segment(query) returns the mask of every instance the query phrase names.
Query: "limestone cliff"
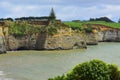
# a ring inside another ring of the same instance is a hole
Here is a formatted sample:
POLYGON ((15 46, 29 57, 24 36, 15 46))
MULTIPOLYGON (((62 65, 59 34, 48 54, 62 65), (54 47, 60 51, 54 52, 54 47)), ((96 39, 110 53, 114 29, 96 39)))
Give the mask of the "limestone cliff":
POLYGON ((30 49, 45 50, 56 50, 63 49, 61 50, 70 49, 85 48, 87 48, 87 45, 94 45, 98 44, 98 39, 95 33, 84 33, 81 31, 73 30, 70 28, 66 27, 62 27, 57 29, 57 33, 53 35, 50 35, 46 32, 41 33, 36 35, 32 35, 32 37, 30 41, 28 39, 26 36, 20 37, 16 37, 12 36, 12 35, 8 37, 7 43, 8 47, 7 50, 22 50, 27 49, 32 50, 30 49))
POLYGON ((5 40, 3 36, 0 36, 0 55, 2 53, 6 53, 6 51, 5 40))
POLYGON ((98 40, 98 41, 107 42, 120 42, 120 29, 114 28, 112 28, 108 26, 95 24, 92 24, 92 25, 96 31, 97 31, 96 36, 98 40))
POLYGON ((28 38, 26 36, 20 37, 15 37, 11 35, 11 36, 8 37, 7 42, 7 50, 34 50, 35 48, 36 40, 37 38, 34 34, 29 42, 28 38))
POLYGON ((111 28, 106 26, 100 25, 95 25, 93 24, 90 26, 94 27, 93 32, 91 33, 85 33, 81 31, 73 30, 70 28, 66 27, 62 27, 57 29, 57 33, 53 35, 51 35, 46 32, 41 33, 36 35, 32 35, 31 39, 29 41, 28 38, 26 36, 20 37, 9 36, 7 40, 7 50, 20 50, 29 49, 29 50, 33 49, 36 50, 34 49, 41 50, 59 50, 70 49, 83 48, 87 48, 87 45, 97 45, 99 41, 108 41, 106 42, 111 41, 117 42, 119 41, 120 43, 120 31, 119 29, 111 28))
POLYGON ((3 35, 7 35, 7 31, 5 31, 9 29, 7 27, 3 27, 4 23, 2 22, 0 22, 0 53, 6 53, 6 47, 5 40, 5 36, 3 35))
POLYGON ((60 29, 59 29, 57 33, 54 35, 50 35, 46 34, 46 36, 44 32, 44 34, 40 34, 40 36, 38 36, 38 39, 36 43, 36 49, 45 49, 49 50, 60 49, 66 49, 81 48, 86 48, 86 43, 82 35, 82 34, 75 32, 72 31, 71 28, 63 28, 65 29, 62 28, 60 29))

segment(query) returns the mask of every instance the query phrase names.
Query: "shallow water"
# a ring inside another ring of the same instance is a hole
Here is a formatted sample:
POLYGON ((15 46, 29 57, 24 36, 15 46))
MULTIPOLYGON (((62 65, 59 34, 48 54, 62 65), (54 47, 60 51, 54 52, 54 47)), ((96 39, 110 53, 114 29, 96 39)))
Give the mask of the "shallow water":
POLYGON ((99 43, 99 45, 95 46, 89 46, 88 49, 78 50, 71 50, 53 51, 16 51, 8 52, 8 54, 4 54, 0 55, 0 80, 46 80, 50 77, 55 77, 53 76, 61 75, 64 73, 66 73, 73 68, 76 64, 80 63, 94 59, 99 59, 104 61, 108 63, 110 63, 117 64, 120 68, 120 43, 99 43))

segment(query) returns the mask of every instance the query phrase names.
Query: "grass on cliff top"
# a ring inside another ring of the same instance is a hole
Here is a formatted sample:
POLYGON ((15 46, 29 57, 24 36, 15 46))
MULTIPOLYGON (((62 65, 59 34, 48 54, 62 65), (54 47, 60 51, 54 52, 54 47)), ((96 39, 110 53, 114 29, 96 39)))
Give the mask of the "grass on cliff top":
POLYGON ((78 28, 83 28, 84 26, 82 25, 87 24, 98 24, 107 26, 112 28, 116 28, 120 29, 120 23, 109 22, 99 21, 82 21, 80 22, 64 22, 65 24, 72 28, 75 28, 73 27, 78 28))
POLYGON ((83 27, 83 22, 64 22, 64 24, 68 25, 70 27, 74 30, 75 29, 79 29, 80 31, 83 27))

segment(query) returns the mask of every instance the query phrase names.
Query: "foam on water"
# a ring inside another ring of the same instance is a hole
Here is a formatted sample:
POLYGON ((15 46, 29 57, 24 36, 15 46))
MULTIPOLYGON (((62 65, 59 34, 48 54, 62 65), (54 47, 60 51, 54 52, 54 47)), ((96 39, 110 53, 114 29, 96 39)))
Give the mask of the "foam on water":
POLYGON ((15 80, 11 78, 6 78, 5 76, 6 74, 2 71, 0 71, 0 80, 15 80))
POLYGON ((0 76, 3 75, 5 75, 2 70, 1 72, 0 70, 0 76))
POLYGON ((14 79, 8 78, 0 78, 0 80, 12 80, 14 79))

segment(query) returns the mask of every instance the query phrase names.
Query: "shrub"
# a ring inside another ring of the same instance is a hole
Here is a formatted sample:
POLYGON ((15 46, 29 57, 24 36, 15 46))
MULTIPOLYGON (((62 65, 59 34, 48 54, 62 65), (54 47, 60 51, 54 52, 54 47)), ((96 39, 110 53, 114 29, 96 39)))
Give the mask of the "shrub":
POLYGON ((94 29, 91 25, 87 25, 87 28, 84 28, 85 32, 88 33, 92 33, 93 29, 94 29))
POLYGON ((47 31, 49 35, 53 35, 57 33, 57 28, 54 26, 49 26, 47 30, 47 31))
POLYGON ((65 76, 63 74, 62 76, 58 76, 54 78, 50 78, 47 80, 65 80, 65 76))
POLYGON ((107 64, 102 61, 98 60, 91 60, 93 61, 83 63, 76 66, 72 71, 72 72, 67 75, 68 77, 68 79, 66 80, 75 80, 73 79, 78 80, 110 80, 109 77, 110 79, 109 74, 109 69, 107 65, 105 65, 107 64))
POLYGON ((88 62, 85 62, 74 67, 71 71, 72 72, 67 73, 67 75, 63 76, 65 75, 61 76, 56 76, 58 77, 47 79, 50 80, 120 80, 120 71, 119 71, 117 66, 115 65, 108 65, 104 62, 99 60, 92 60, 88 62))
POLYGON ((110 79, 113 80, 120 80, 120 71, 118 70, 118 66, 116 65, 110 64, 112 65, 108 65, 110 70, 110 79))

